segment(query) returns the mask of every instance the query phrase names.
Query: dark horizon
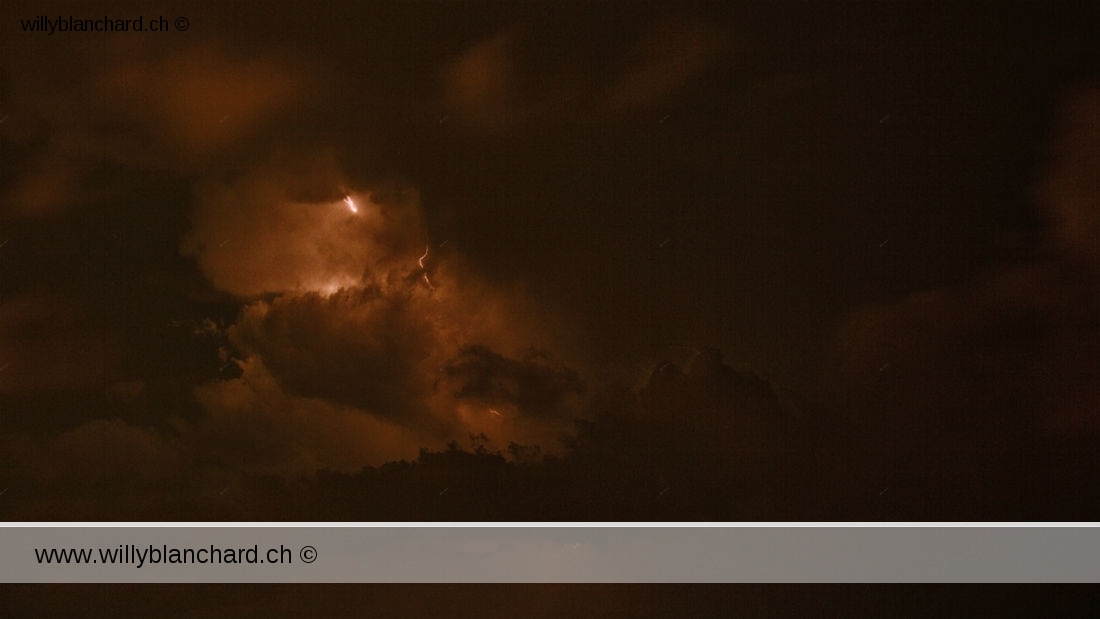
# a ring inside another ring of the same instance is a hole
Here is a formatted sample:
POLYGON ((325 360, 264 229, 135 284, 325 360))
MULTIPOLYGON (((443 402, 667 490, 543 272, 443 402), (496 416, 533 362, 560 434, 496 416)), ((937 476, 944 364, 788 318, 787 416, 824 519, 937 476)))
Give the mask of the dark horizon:
POLYGON ((815 585, 805 584, 639 585, 635 584, 569 585, 378 585, 315 584, 305 585, 206 584, 68 585, 4 585, 0 591, 15 617, 104 617, 156 615, 162 617, 362 617, 366 611, 394 619, 419 619, 427 617, 502 619, 519 615, 535 619, 562 617, 594 618, 721 617, 853 617, 920 616, 952 617, 1039 616, 1079 612, 1090 607, 1096 596, 1083 585, 815 585))

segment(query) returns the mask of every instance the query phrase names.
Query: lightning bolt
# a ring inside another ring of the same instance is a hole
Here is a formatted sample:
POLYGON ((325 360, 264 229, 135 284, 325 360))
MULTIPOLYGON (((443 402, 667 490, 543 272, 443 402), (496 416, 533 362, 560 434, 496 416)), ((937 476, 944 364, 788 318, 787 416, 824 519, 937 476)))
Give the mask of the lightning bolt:
POLYGON ((424 254, 418 259, 418 264, 420 268, 423 272, 422 277, 425 282, 431 291, 435 289, 431 282, 428 275, 424 262, 428 256, 430 251, 430 243, 426 245, 424 254))

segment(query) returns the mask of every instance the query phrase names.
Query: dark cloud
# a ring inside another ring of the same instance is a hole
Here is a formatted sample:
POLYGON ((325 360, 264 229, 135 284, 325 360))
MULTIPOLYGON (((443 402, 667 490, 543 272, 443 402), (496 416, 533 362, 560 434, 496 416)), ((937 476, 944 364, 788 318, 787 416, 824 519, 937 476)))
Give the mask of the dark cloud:
POLYGON ((0 365, 4 367, 4 381, 0 382, 0 393, 37 392, 101 387, 119 376, 122 361, 121 338, 104 324, 97 325, 88 320, 87 301, 54 294, 29 293, 5 301, 0 306, 0 365))
POLYGON ((437 336, 434 327, 411 300, 384 297, 376 289, 350 289, 326 298, 316 294, 277 300, 270 305, 252 308, 233 329, 233 339, 243 351, 260 356, 272 373, 289 392, 305 397, 320 398, 369 411, 395 422, 413 424, 424 423, 428 412, 423 409, 429 369, 426 362, 436 355, 437 336))
POLYGON ((1052 244, 1068 259, 1086 266, 1095 273, 1100 263, 1100 245, 1096 241, 1100 228, 1100 181, 1094 172, 1100 164, 1100 86, 1081 86, 1064 98, 1063 108, 1058 120, 1057 137, 1050 148, 1050 156, 1044 176, 1036 191, 1048 226, 1052 244))
POLYGON ((705 23, 680 20, 661 20, 642 29, 628 49, 616 54, 603 54, 593 64, 593 58, 578 55, 575 50, 561 50, 544 27, 533 25, 509 27, 468 47, 448 64, 443 76, 444 102, 456 111, 454 123, 471 122, 481 127, 498 131, 513 130, 531 122, 588 123, 633 110, 650 108, 687 87, 710 67, 727 45, 727 35, 720 29, 705 23))
POLYGON ((490 406, 505 407, 523 414, 546 416, 565 416, 576 413, 576 398, 584 393, 584 384, 574 371, 550 358, 544 351, 528 350, 521 359, 510 359, 481 346, 467 346, 442 370, 450 380, 447 386, 454 389, 454 396, 461 400, 475 398, 490 406))
POLYGON ((704 72, 728 43, 726 34, 713 26, 703 23, 668 23, 659 24, 645 34, 628 57, 632 58, 628 68, 613 79, 603 96, 608 110, 617 112, 638 107, 649 107, 664 100, 677 91, 687 86, 704 72))
POLYGON ((1040 211, 1048 226, 1041 244, 1050 250, 1022 264, 994 268, 978 279, 949 288, 924 290, 896 303, 864 308, 852 313, 838 332, 829 378, 838 393, 891 394, 876 406, 888 406, 893 422, 930 428, 940 424, 956 425, 981 420, 978 431, 994 442, 1006 430, 1065 428, 1096 430, 1095 418, 1080 406, 1090 398, 1100 377, 1093 371, 1096 352, 1097 289, 1092 274, 1091 243, 1078 236, 1100 204, 1100 191, 1081 175, 1100 143, 1100 134, 1088 131, 1089 119, 1099 112, 1094 91, 1084 89, 1065 108, 1046 173, 1039 183, 1040 211))

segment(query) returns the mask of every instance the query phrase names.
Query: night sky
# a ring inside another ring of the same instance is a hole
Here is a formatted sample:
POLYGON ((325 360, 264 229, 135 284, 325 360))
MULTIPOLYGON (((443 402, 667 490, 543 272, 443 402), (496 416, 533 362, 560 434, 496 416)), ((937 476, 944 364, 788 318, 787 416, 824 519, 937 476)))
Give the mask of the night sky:
POLYGON ((4 520, 1095 520, 1100 508, 1100 31, 1091 3, 732 3, 444 2, 55 4, 6 0, 0 10, 0 514, 4 520), (38 17, 189 20, 183 32, 27 32, 20 24, 38 17))

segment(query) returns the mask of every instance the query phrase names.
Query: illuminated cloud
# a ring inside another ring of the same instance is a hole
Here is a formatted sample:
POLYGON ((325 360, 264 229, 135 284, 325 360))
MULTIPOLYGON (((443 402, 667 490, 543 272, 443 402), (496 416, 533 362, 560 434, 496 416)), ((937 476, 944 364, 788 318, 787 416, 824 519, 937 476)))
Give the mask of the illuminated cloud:
POLYGON ((415 445, 438 442, 430 437, 330 399, 292 395, 270 373, 258 355, 241 362, 243 375, 233 380, 209 382, 198 387, 195 394, 205 415, 193 423, 182 425, 177 429, 182 439, 190 445, 190 452, 215 465, 220 470, 237 473, 273 475, 286 477, 309 476, 321 469, 354 473, 364 466, 415 456, 415 445))
POLYGON ((128 112, 135 120, 156 128, 155 133, 192 155, 220 150, 262 127, 280 110, 304 95, 306 88, 311 88, 316 96, 316 84, 309 81, 303 68, 291 62, 271 57, 257 58, 231 55, 215 47, 196 45, 174 54, 150 58, 142 56, 128 58, 108 67, 99 80, 107 97, 101 100, 106 115, 108 106, 128 112))
MULTIPOLYGON (((315 99, 324 93, 301 64, 277 56, 249 57, 237 55, 216 46, 197 44, 166 50, 132 37, 110 39, 92 54, 59 53, 58 46, 43 46, 34 67, 24 62, 10 65, 14 81, 20 85, 12 117, 4 128, 10 147, 24 154, 13 183, 0 194, 0 216, 32 216, 54 213, 108 199, 120 199, 134 194, 135 185, 103 171, 122 166, 146 172, 192 173, 212 165, 272 124, 279 114, 308 90, 315 99), (76 111, 71 101, 84 101, 76 111)), ((42 40, 31 41, 31 47, 44 44, 42 40)))
POLYGON ((453 246, 443 253, 428 240, 417 192, 410 190, 349 190, 334 161, 320 158, 307 165, 294 158, 254 170, 233 182, 206 185, 198 194, 191 218, 193 227, 181 244, 181 253, 193 257, 211 284, 245 302, 237 321, 227 329, 228 340, 244 372, 239 378, 205 384, 196 391, 207 413, 208 432, 243 413, 272 430, 266 435, 291 437, 301 424, 313 423, 312 440, 287 460, 288 470, 301 471, 314 467, 344 468, 379 463, 387 458, 416 456, 417 449, 480 433, 490 435, 495 444, 543 442, 547 451, 554 451, 579 403, 579 379, 567 368, 548 365, 530 355, 516 360, 507 355, 552 342, 539 312, 517 291, 487 284, 471 270, 453 246), (490 404, 506 411, 495 416, 488 413, 490 404), (272 409, 258 401, 282 402, 272 409))
MULTIPOLYGON (((417 268, 417 248, 422 250, 423 234, 420 229, 420 217, 414 192, 386 205, 373 201, 369 191, 351 196, 359 210, 350 212, 342 194, 320 201, 296 200, 292 186, 282 180, 283 173, 274 171, 243 178, 230 185, 210 184, 200 191, 192 219, 195 226, 182 243, 183 253, 196 256, 201 269, 215 287, 244 299, 268 293, 314 292, 331 293, 341 288, 363 285, 393 286, 404 272, 411 273, 417 268)), ((336 179, 330 181, 334 190, 339 184, 336 179)))

